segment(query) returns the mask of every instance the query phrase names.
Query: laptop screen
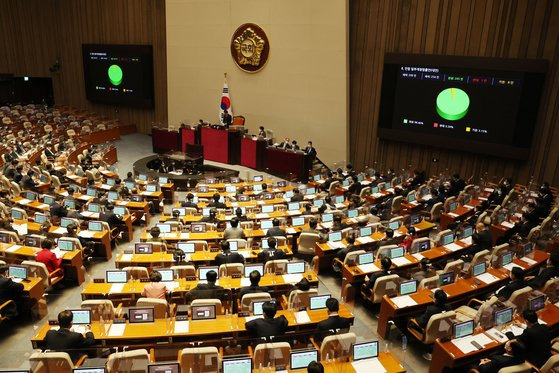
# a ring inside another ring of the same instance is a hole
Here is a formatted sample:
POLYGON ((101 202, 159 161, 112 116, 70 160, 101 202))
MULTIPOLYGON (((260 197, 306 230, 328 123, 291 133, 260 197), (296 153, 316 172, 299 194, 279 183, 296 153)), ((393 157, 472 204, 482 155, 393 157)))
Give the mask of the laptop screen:
POLYGON ((152 254, 153 252, 153 245, 150 243, 136 243, 135 246, 135 254, 152 254))
POLYGON ((205 305, 203 306, 191 306, 192 321, 193 320, 202 320, 215 319, 216 317, 216 306, 214 305, 205 305))
POLYGON ((72 323, 76 325, 87 325, 91 324, 91 310, 89 309, 72 309, 74 310, 69 310, 71 311, 73 315, 73 319, 72 323))
POLYGON ((532 252, 533 250, 533 244, 531 242, 527 242, 529 243, 524 244, 523 248, 524 252, 523 255, 526 256, 532 252))
POLYGON ((295 211, 300 209, 300 205, 299 202, 290 202, 288 205, 288 210, 291 211, 295 211))
POLYGON ((195 245, 194 243, 186 242, 181 242, 177 243, 177 248, 182 251, 186 254, 190 254, 195 252, 195 245))
POLYGON ((261 229, 271 229, 273 226, 273 221, 271 220, 261 220, 260 223, 261 229))
POLYGON ((274 205, 262 205, 261 209, 262 213, 273 213, 274 209, 274 205))
POLYGON ((466 238, 472 236, 473 232, 473 228, 472 226, 468 226, 463 228, 461 236, 462 238, 466 238))
POLYGON ((36 247, 41 247, 41 239, 40 237, 30 236, 26 236, 24 242, 25 246, 36 247))
POLYGON ((88 196, 95 197, 97 193, 96 189, 92 188, 87 188, 86 193, 88 196))
POLYGON ((228 185, 225 189, 227 193, 236 193, 236 189, 237 190, 236 186, 232 186, 228 185))
POLYGON ((161 282, 170 282, 174 281, 174 273, 173 269, 157 269, 157 273, 158 272, 161 274, 162 278, 161 282))
POLYGON ((534 298, 529 299, 529 309, 536 312, 544 308, 545 304, 545 295, 541 295, 534 298))
POLYGON ((407 198, 408 202, 414 202, 416 200, 415 196, 416 195, 412 193, 408 195, 407 198))
POLYGON ((253 186, 253 191, 262 191, 263 189, 262 185, 260 184, 256 184, 254 185, 253 186))
POLYGON ((12 209, 11 213, 11 217, 14 219, 18 220, 22 220, 23 218, 23 212, 20 211, 15 209, 12 209))
POLYGON ((513 315, 513 307, 509 307, 502 310, 496 311, 495 312, 495 326, 499 326, 510 323, 512 321, 513 315))
POLYGON ((111 178, 110 178, 106 180, 106 184, 110 186, 114 186, 116 182, 116 180, 111 178))
POLYGON ((303 261, 295 261, 291 262, 287 262, 287 274, 301 274, 305 272, 305 262, 303 261))
POLYGON ((239 246, 239 242, 237 241, 229 241, 228 240, 229 244, 230 251, 238 251, 239 246))
POLYGON ((92 231, 96 231, 100 232, 103 230, 103 226, 101 222, 95 221, 90 221, 88 225, 88 230, 92 231))
POLYGON ((74 223, 74 221, 70 218, 61 218, 60 225, 62 227, 67 227, 69 225, 74 223))
POLYGON ((307 188, 306 193, 306 195, 312 195, 316 193, 316 189, 313 187, 309 188, 307 188))
POLYGON ((159 183, 162 184, 167 184, 169 180, 168 179, 167 177, 159 177, 158 180, 159 183))
POLYGON ((373 341, 369 342, 357 343, 352 346, 352 353, 353 361, 356 361, 366 359, 376 358, 378 355, 378 341, 373 341))
POLYGON ((334 232, 330 232, 328 236, 328 241, 334 242, 338 242, 342 240, 342 232, 340 231, 336 231, 334 232))
POLYGON ((347 211, 347 217, 350 218, 354 218, 358 216, 359 215, 359 211, 356 209, 352 209, 347 211))
POLYGON ((333 220, 333 214, 329 213, 327 214, 323 214, 321 218, 321 221, 324 223, 332 222, 333 220))
POLYGON ((484 262, 473 265, 473 271, 472 269, 473 276, 478 276, 486 272, 486 263, 484 262))
POLYGON ((22 279, 26 279, 27 277, 27 268, 28 267, 12 265, 8 267, 8 274, 10 277, 22 279))
POLYGON ((405 253, 405 249, 403 246, 399 246, 395 248, 392 248, 390 251, 390 258, 393 259, 401 257, 403 257, 405 253))
POLYGON ((90 212, 99 213, 101 209, 100 205, 99 204, 91 203, 89 204, 88 205, 88 211, 90 212))
POLYGON ((501 266, 505 266, 513 262, 513 254, 512 252, 508 252, 501 255, 501 266))
POLYGON ((320 206, 324 205, 324 200, 320 199, 313 201, 313 205, 316 207, 320 207, 320 206))
POLYGON ((393 229, 391 230, 396 230, 398 229, 400 225, 400 221, 393 221, 388 223, 388 228, 393 229))
POLYGON ((318 363, 318 350, 315 349, 311 350, 306 350, 295 352, 290 352, 290 370, 301 369, 306 369, 309 364, 314 361, 318 363))
POLYGON ((64 207, 72 209, 75 209, 76 205, 75 206, 75 201, 73 200, 68 199, 64 199, 64 204, 63 202, 64 207))
POLYGON ((292 219, 292 224, 294 227, 299 226, 303 226, 305 223, 305 218, 303 217, 296 217, 292 219))
POLYGON ((371 226, 361 227, 359 233, 360 237, 364 237, 369 236, 372 234, 372 228, 371 226))
POLYGON ((369 264, 374 262, 374 253, 370 252, 370 253, 359 254, 358 259, 358 261, 360 265, 369 264))
POLYGON ((126 271, 114 270, 107 270, 106 273, 106 282, 109 283, 126 283, 128 280, 128 275, 126 271))
POLYGON ((251 305, 252 311, 254 316, 258 316, 263 315, 263 307, 262 307, 265 302, 269 302, 275 304, 275 301, 255 301, 251 303, 251 305))
POLYGON ((149 323, 154 322, 154 308, 152 307, 149 307, 145 308, 130 308, 129 311, 129 323, 149 323))
POLYGON ((444 234, 441 238, 441 243, 442 245, 446 245, 451 243, 454 242, 454 235, 451 231, 450 233, 444 234))
POLYGON ((61 237, 58 241, 57 245, 60 250, 69 252, 74 250, 74 242, 69 240, 65 240, 62 238, 61 237))
POLYGON ((125 182, 125 184, 126 188, 130 190, 131 189, 135 188, 135 184, 134 182, 128 181, 129 182, 125 182))
POLYGON ((208 272, 213 271, 215 271, 217 274, 218 279, 219 277, 219 270, 218 266, 202 266, 204 267, 199 267, 198 271, 199 273, 198 279, 201 280, 206 280, 206 276, 208 272))
POLYGON ((142 181, 147 181, 147 175, 143 174, 139 174, 138 179, 142 181))
POLYGON ((327 308, 326 307, 326 302, 331 296, 332 295, 329 294, 325 295, 313 296, 309 297, 309 306, 310 310, 314 310, 327 308))
POLYGON ((50 205, 50 204, 54 203, 54 198, 51 196, 47 195, 43 195, 43 203, 50 205))
POLYGON ((415 293, 417 290, 417 281, 415 280, 411 280, 409 281, 405 281, 399 284, 399 294, 401 295, 405 295, 415 293))
POLYGON ((246 357, 247 358, 227 359, 222 359, 222 373, 252 373, 252 358, 246 357))
POLYGON ((459 338, 464 337, 470 335, 472 335, 474 331, 474 322, 473 320, 469 320, 461 323, 457 323, 453 325, 453 337, 455 338, 459 338))
POLYGON ((171 233, 171 225, 169 224, 157 224, 157 226, 160 230, 161 233, 171 233))
POLYGON ((158 188, 157 184, 148 184, 146 187, 146 191, 149 192, 155 192, 159 189, 158 188))
POLYGON ((451 202, 449 205, 449 212, 451 212, 457 209, 458 205, 458 203, 456 202, 451 202))
POLYGON ((250 277, 250 273, 254 271, 258 271, 262 277, 264 273, 264 265, 262 264, 246 264, 244 268, 244 277, 248 278, 250 277))
POLYGON ((113 210, 113 211, 115 214, 123 216, 126 215, 126 211, 125 207, 119 206, 115 206, 113 210))
POLYGON ((181 372, 179 363, 165 363, 163 364, 149 364, 148 367, 148 373, 179 373, 181 372))
POLYGON ((44 214, 39 213, 35 213, 34 218, 35 223, 39 224, 43 224, 47 219, 47 216, 44 214))
POLYGON ((439 285, 440 286, 448 285, 449 284, 454 283, 455 279, 455 272, 448 272, 441 274, 438 279, 439 285))
POLYGON ((334 203, 336 204, 343 203, 344 201, 344 196, 340 195, 342 196, 335 196, 334 199, 334 203))
POLYGON ((31 192, 30 193, 29 191, 25 193, 26 199, 32 200, 32 201, 38 198, 38 197, 37 193, 31 192))
POLYGON ((430 241, 428 240, 426 241, 422 241, 417 243, 416 246, 419 252, 422 252, 430 249, 430 241))

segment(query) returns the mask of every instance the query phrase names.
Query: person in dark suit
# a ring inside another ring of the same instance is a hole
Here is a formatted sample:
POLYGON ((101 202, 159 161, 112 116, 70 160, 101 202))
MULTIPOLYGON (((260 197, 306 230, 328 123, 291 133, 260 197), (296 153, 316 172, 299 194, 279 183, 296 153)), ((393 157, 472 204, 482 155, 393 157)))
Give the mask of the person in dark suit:
POLYGON ((369 294, 372 290, 378 278, 386 276, 392 274, 390 270, 392 263, 390 258, 384 257, 381 261, 381 267, 382 267, 381 271, 375 272, 373 273, 369 276, 369 280, 363 284, 363 289, 369 294))
POLYGON ((320 362, 312 361, 308 364, 307 369, 307 373, 324 373, 324 367, 320 362))
POLYGON ((244 264, 245 260, 243 256, 237 252, 230 252, 230 245, 228 241, 222 241, 221 244, 222 253, 218 254, 215 259, 217 265, 219 266, 223 264, 236 263, 240 263, 244 264))
POLYGON ((331 184, 336 180, 333 176, 333 175, 332 171, 328 171, 327 174, 327 176, 325 180, 322 184, 318 186, 318 190, 319 189, 323 191, 328 191, 330 187, 331 184))
POLYGON ((204 216, 201 220, 201 222, 212 223, 218 224, 219 220, 217 217, 217 210, 216 208, 212 208, 209 212, 209 216, 204 216))
POLYGON ((67 208, 63 206, 63 197, 59 195, 57 195, 54 202, 50 205, 50 212, 51 216, 58 217, 58 218, 67 217, 68 213, 68 212, 67 208))
POLYGON ((268 292, 268 288, 263 286, 259 286, 259 282, 261 278, 261 276, 259 272, 255 270, 250 273, 249 278, 251 284, 250 286, 241 288, 239 295, 240 300, 246 294, 263 292, 268 292))
POLYGON ((20 301, 20 298, 23 294, 24 288, 23 284, 14 282, 11 278, 8 277, 8 266, 0 266, 0 305, 8 301, 14 301, 16 305, 6 307, 2 311, 2 316, 8 317, 10 319, 14 318, 18 316, 18 305, 20 301))
POLYGON ((339 303, 337 299, 333 298, 329 298, 326 302, 326 306, 328 310, 328 317, 326 320, 322 321, 317 324, 317 331, 316 336, 318 340, 322 340, 326 335, 333 334, 337 334, 340 329, 349 329, 352 323, 350 318, 340 317, 338 313, 339 311, 339 303))
POLYGON ((252 320, 245 324, 246 329, 252 337, 267 338, 280 336, 284 335, 288 325, 287 319, 282 315, 276 318, 275 319, 276 311, 276 305, 272 302, 268 301, 263 303, 262 307, 264 318, 252 320))
POLYGON ((524 362, 525 346, 521 342, 517 341, 507 341, 505 345, 505 353, 502 355, 494 355, 488 358, 481 359, 480 363, 476 369, 481 373, 496 373, 502 368, 520 364, 520 363, 524 362))
POLYGON ((107 205, 105 211, 100 213, 99 218, 102 221, 104 221, 108 223, 111 229, 114 228, 121 226, 125 222, 122 220, 122 216, 118 215, 113 212, 114 207, 112 204, 108 204, 110 205, 107 205))
POLYGON ((286 137, 284 141, 278 145, 278 148, 282 149, 289 150, 292 148, 291 145, 289 138, 286 137))
POLYGON ((297 188, 296 187, 293 191, 293 195, 290 200, 290 202, 301 202, 304 200, 304 196, 299 192, 301 191, 297 188))
POLYGON ((9 179, 13 178, 15 174, 17 165, 18 164, 17 160, 12 160, 11 162, 7 162, 6 165, 3 170, 3 175, 7 177, 9 179))
POLYGON ((45 340, 47 349, 68 353, 73 361, 76 362, 85 353, 75 350, 85 348, 94 345, 95 341, 93 333, 88 329, 84 337, 82 334, 71 331, 73 316, 72 311, 66 310, 59 313, 58 316, 59 330, 49 330, 46 335, 45 340))
POLYGON ((511 281, 506 285, 499 290, 496 294, 499 298, 503 298, 504 300, 508 300, 514 291, 521 289, 529 285, 524 280, 525 275, 524 270, 519 267, 513 267, 510 274, 511 281))
POLYGON ((486 227, 484 223, 477 223, 475 231, 472 237, 472 241, 473 245, 467 250, 470 255, 474 255, 478 252, 484 250, 490 250, 493 245, 493 240, 491 235, 489 231, 486 227))
POLYGON ((358 180, 357 176, 355 175, 351 177, 352 181, 348 188, 348 192, 353 195, 359 195, 363 187, 361 183, 358 180))
POLYGON ((439 289, 440 290, 435 291, 434 296, 434 304, 428 306, 424 313, 420 316, 416 318, 416 321, 419 326, 424 329, 427 325, 429 320, 433 315, 438 314, 444 311, 448 311, 450 308, 446 303, 447 299, 447 295, 444 291, 439 289))
POLYGON ((211 270, 206 273, 206 283, 198 283, 187 295, 187 299, 188 303, 195 299, 213 299, 215 298, 220 299, 222 295, 223 291, 223 287, 216 285, 217 277, 217 272, 211 270))
POLYGON ((292 151, 293 150, 300 150, 300 149, 299 145, 298 145, 296 140, 293 140, 291 144, 292 151))
POLYGON ((248 220, 247 216, 243 214, 243 210, 239 207, 237 207, 235 211, 236 218, 241 222, 242 221, 248 221, 248 220))
POLYGON ((313 145, 312 141, 308 141, 308 143, 306 147, 304 149, 305 154, 309 155, 311 159, 314 159, 316 157, 317 153, 316 149, 313 146, 313 145))
POLYGON ((459 174, 455 173, 450 181, 450 194, 453 195, 457 195, 465 188, 466 184, 464 180, 460 178, 459 174))
POLYGON ((223 125, 227 128, 232 124, 232 117, 228 112, 227 110, 224 110, 223 117, 222 116, 222 121, 223 125))
POLYGON ((266 138, 267 136, 265 129, 262 125, 261 127, 260 125, 258 134, 257 136, 259 137, 266 138))
POLYGON ((21 178, 20 183, 24 189, 30 189, 30 190, 34 189, 37 185, 37 183, 33 180, 34 172, 31 170, 29 170, 26 175, 25 175, 21 178))
POLYGON ((188 193, 185 200, 181 202, 181 207, 184 207, 197 208, 197 205, 193 202, 194 198, 194 196, 192 193, 188 193))
POLYGON ((342 215, 336 214, 333 218, 333 223, 330 230, 332 232, 336 231, 340 231, 346 228, 348 228, 348 225, 347 224, 342 222, 342 215))
MULTIPOLYGON (((355 245, 355 241, 356 237, 353 233, 349 233, 346 237, 346 241, 347 243, 346 247, 341 249, 336 253, 335 258, 337 258, 340 262, 344 261, 347 254, 354 251, 359 250, 359 247, 355 245)), ((339 262, 337 261, 333 261, 333 270, 336 272, 341 272, 341 267, 339 262)))
POLYGON ((267 230, 266 235, 267 237, 280 236, 286 237, 287 235, 286 231, 284 229, 280 228, 280 223, 279 219, 275 218, 274 218, 272 222, 273 227, 267 230))
POLYGON ((268 237, 267 240, 268 245, 268 249, 261 251, 258 255, 258 261, 265 264, 269 260, 274 260, 287 259, 287 256, 284 251, 276 248, 277 240, 273 237, 268 237))
POLYGON ((523 312, 523 317, 526 322, 526 328, 521 335, 515 339, 513 332, 506 332, 507 337, 512 340, 518 340, 526 347, 526 359, 536 367, 542 367, 551 355, 551 334, 547 325, 541 324, 538 323, 538 316, 535 311, 528 309, 523 312))
POLYGON ((551 254, 549 261, 551 265, 541 270, 541 272, 537 276, 532 279, 528 281, 528 285, 535 289, 542 288, 548 280, 555 277, 559 277, 559 253, 556 252, 551 254))
POLYGON ((134 177, 133 178, 133 174, 132 172, 128 172, 127 175, 126 179, 124 179, 124 182, 136 183, 136 181, 134 177))
POLYGON ((213 201, 208 204, 208 207, 212 207, 224 209, 226 208, 226 204, 222 202, 218 201, 220 200, 220 196, 218 193, 214 193, 213 197, 213 201))

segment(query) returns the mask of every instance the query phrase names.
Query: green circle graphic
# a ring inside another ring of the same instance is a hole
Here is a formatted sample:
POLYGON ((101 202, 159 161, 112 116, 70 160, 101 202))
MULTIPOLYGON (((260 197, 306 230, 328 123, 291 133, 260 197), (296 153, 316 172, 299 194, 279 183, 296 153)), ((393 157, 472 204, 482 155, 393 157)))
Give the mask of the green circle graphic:
POLYGON ((468 113, 470 102, 469 97, 466 92, 458 88, 447 88, 439 93, 436 100, 436 106, 437 112, 442 118, 453 121, 461 119, 468 113))
POLYGON ((122 70, 119 66, 115 64, 116 65, 111 65, 108 70, 108 76, 111 83, 116 86, 120 85, 122 82, 123 74, 122 70))

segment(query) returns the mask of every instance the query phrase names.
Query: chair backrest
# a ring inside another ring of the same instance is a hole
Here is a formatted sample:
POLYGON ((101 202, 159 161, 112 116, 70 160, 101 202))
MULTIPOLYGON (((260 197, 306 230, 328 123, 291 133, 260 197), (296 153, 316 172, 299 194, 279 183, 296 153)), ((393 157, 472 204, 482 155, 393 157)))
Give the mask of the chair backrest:
POLYGON ((72 373, 74 365, 68 353, 64 352, 37 352, 39 353, 34 353, 29 357, 29 361, 32 373, 48 373, 52 372, 63 373, 72 373))
POLYGON ((241 263, 227 263, 229 264, 224 264, 220 265, 219 270, 219 277, 224 277, 236 275, 242 275, 244 272, 244 265, 241 263))
POLYGON ((464 266, 464 262, 461 258, 457 260, 447 262, 443 270, 443 273, 450 272, 452 271, 458 276, 462 270, 463 266, 464 266))
POLYGON ((444 208, 445 212, 449 212, 450 204, 456 201, 456 197, 452 196, 447 198, 444 203, 444 208))
POLYGON ((283 236, 274 236, 277 242, 277 247, 286 246, 287 242, 287 238, 283 236))
POLYGON ((336 190, 336 188, 340 187, 341 184, 340 181, 335 181, 331 183, 329 188, 328 193, 331 195, 335 194, 336 190))
POLYGON ((203 240, 191 240, 193 241, 189 241, 189 243, 193 243, 195 246, 195 251, 208 251, 208 245, 207 241, 203 240))
POLYGON ((228 239, 227 242, 237 242, 238 247, 239 249, 243 249, 247 247, 247 240, 245 239, 228 239))
POLYGON ((385 246, 380 246, 377 252, 377 259, 380 259, 385 256, 389 256, 390 255, 386 255, 390 252, 391 249, 399 247, 396 245, 383 245, 385 246))
POLYGON ((490 250, 483 250, 476 253, 470 262, 471 267, 472 266, 479 263, 484 262, 488 262, 491 255, 489 251, 490 250))
POLYGON ((150 298, 139 298, 136 303, 136 307, 154 307, 154 317, 157 319, 165 319, 169 314, 169 306, 166 300, 162 299, 150 298))
POLYGON ((443 207, 443 203, 442 202, 438 202, 433 205, 431 209, 430 214, 431 221, 438 221, 440 218, 443 207))
POLYGON ((167 247, 166 243, 160 242, 155 242, 147 240, 146 243, 150 243, 152 246, 153 252, 165 252, 167 251, 167 247))
POLYGON ((0 230, 1 235, 2 234, 5 234, 9 236, 10 238, 10 242, 18 242, 19 240, 19 238, 16 232, 4 230, 0 230))
POLYGON ((145 279, 149 278, 148 268, 144 267, 140 267, 130 266, 128 267, 124 267, 123 270, 127 272, 130 279, 145 279))
POLYGON ((411 244, 410 249, 411 253, 415 253, 419 252, 419 247, 421 243, 425 242, 429 242, 431 240, 427 237, 422 237, 420 238, 414 239, 411 244))
POLYGON ((120 372, 135 373, 143 373, 147 372, 147 366, 149 363, 149 355, 147 349, 140 349, 131 351, 117 352, 109 355, 107 362, 107 369, 108 373, 116 373, 120 372))
POLYGON ((237 126, 243 126, 245 123, 245 117, 243 116, 233 116, 232 121, 232 125, 237 126))
POLYGON ((288 305, 289 309, 298 309, 303 307, 308 308, 310 305, 310 297, 318 295, 318 288, 312 288, 306 291, 296 289, 290 292, 288 301, 288 305))
POLYGON ((320 352, 321 360, 336 359, 338 358, 349 357, 352 345, 356 343, 356 334, 349 332, 351 333, 347 333, 327 336, 324 338, 320 347, 320 352))
POLYGON ((22 262, 22 265, 29 267, 29 276, 34 277, 41 278, 45 287, 50 286, 49 275, 46 265, 44 263, 28 260, 22 262))
POLYGON ((315 233, 305 232, 301 232, 298 242, 298 252, 305 254, 315 254, 315 246, 317 242, 319 242, 320 238, 319 234, 315 233))
POLYGON ((179 278, 192 277, 196 277, 196 269, 194 265, 178 265, 176 266, 172 266, 169 268, 173 269, 179 278))
POLYGON ((518 314, 519 313, 523 312, 526 308, 528 301, 528 299, 533 289, 531 287, 527 286, 523 288, 515 291, 514 291, 511 295, 509 299, 510 302, 516 305, 517 309, 518 314))
POLYGON ((436 234, 435 239, 435 244, 438 245, 440 244, 441 237, 446 234, 451 233, 453 232, 449 229, 445 229, 447 230, 443 230, 436 234))
POLYGON ((541 234, 541 227, 538 225, 530 230, 529 234, 527 236, 527 240, 530 242, 535 243, 538 239, 541 234))
POLYGON ((271 260, 266 262, 264 268, 264 273, 277 273, 281 272, 283 274, 286 272, 287 268, 288 260, 286 259, 281 259, 277 260, 271 260))
POLYGON ((253 302, 271 300, 271 295, 268 293, 263 292, 260 292, 256 293, 248 293, 243 296, 241 300, 241 311, 245 312, 246 311, 251 311, 251 305, 253 302))
POLYGON ((541 291, 548 297, 551 302, 555 302, 557 297, 557 292, 559 289, 559 277, 549 279, 544 285, 541 291))
POLYGON ((372 194, 372 188, 368 186, 362 188, 360 193, 359 196, 360 198, 364 198, 372 194))
POLYGON ((532 367, 529 363, 525 362, 523 362, 523 363, 512 366, 502 368, 497 372, 500 373, 528 373, 532 372, 532 367))
POLYGON ((287 367, 290 361, 291 345, 287 342, 277 342, 275 343, 265 343, 259 344, 255 347, 254 352, 254 363, 255 371, 261 367, 274 366, 282 366, 287 367))
POLYGON ((356 264, 357 264, 357 259, 360 254, 364 254, 367 252, 364 250, 357 250, 355 251, 354 251, 347 253, 344 259, 344 265, 352 266, 356 264))
POLYGON ((399 213, 401 205, 403 198, 403 196, 397 196, 393 198, 392 203, 391 209, 392 213, 399 213))
POLYGON ((423 288, 431 289, 436 288, 438 285, 438 276, 431 276, 433 277, 424 278, 421 280, 418 286, 418 289, 425 289, 423 288))
POLYGON ((220 364, 219 352, 217 347, 211 347, 185 348, 179 351, 179 362, 181 366, 181 372, 190 373, 207 373, 218 372, 220 364))
POLYGON ((559 354, 554 354, 556 355, 551 355, 551 356, 544 365, 540 368, 541 373, 549 373, 559 371, 559 354))
POLYGON ((92 313, 92 321, 99 321, 101 317, 105 320, 113 320, 115 317, 115 310, 112 301, 107 299, 94 299, 82 301, 81 306, 82 309, 91 309, 92 313))
POLYGON ((396 274, 391 275, 383 276, 377 279, 373 288, 373 303, 377 304, 380 303, 383 296, 388 294, 392 294, 397 292, 397 288, 400 280, 399 276, 396 274))
POLYGON ((422 342, 426 344, 431 344, 438 338, 448 337, 450 334, 453 321, 456 317, 456 313, 454 311, 445 312, 436 314, 430 317, 425 329, 423 341, 422 342))
POLYGON ((486 220, 488 213, 487 215, 487 211, 486 211, 482 213, 481 213, 478 218, 476 222, 476 224, 483 223, 485 224, 485 220, 486 220))
POLYGON ((553 219, 549 216, 543 220, 540 227, 542 233, 544 234, 553 229, 553 219))
POLYGON ((215 305, 216 307, 216 314, 223 314, 223 310, 222 303, 220 299, 195 299, 191 301, 191 306, 208 306, 215 305))
POLYGON ((498 245, 494 247, 491 251, 490 261, 492 264, 496 264, 501 254, 509 249, 509 244, 507 243, 503 243, 505 244, 498 245))

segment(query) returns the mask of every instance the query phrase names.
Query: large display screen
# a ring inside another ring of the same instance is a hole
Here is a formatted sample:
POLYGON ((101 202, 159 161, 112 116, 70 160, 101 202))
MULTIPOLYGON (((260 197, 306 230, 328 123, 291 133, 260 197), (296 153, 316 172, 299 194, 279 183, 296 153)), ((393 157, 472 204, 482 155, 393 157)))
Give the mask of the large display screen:
POLYGON ((422 55, 406 55, 386 54, 385 59, 379 117, 379 137, 387 139, 520 159, 528 158, 533 135, 538 119, 538 110, 547 68, 547 61, 422 55))
POLYGON ((88 100, 101 103, 119 105, 146 107, 153 107, 153 61, 151 45, 98 45, 84 44, 82 47, 86 96, 88 100))

